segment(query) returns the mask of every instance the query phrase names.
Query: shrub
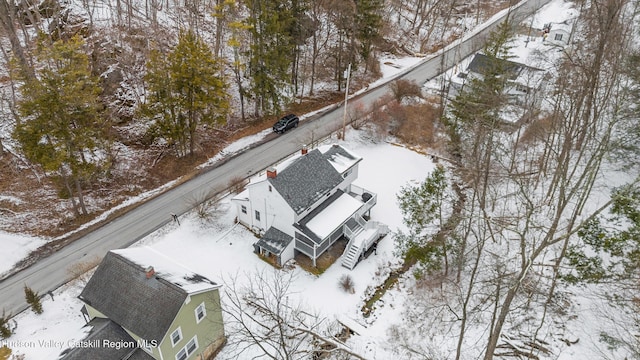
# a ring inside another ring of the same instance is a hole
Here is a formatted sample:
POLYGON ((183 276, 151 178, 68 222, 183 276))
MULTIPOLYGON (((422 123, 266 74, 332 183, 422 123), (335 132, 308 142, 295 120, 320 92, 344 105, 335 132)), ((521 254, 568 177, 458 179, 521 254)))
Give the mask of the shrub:
POLYGON ((229 191, 235 194, 238 194, 245 190, 245 179, 241 177, 237 176, 232 178, 229 182, 228 187, 229 187, 229 191))
POLYGON ((350 275, 344 274, 340 279, 339 284, 341 289, 348 293, 354 294, 355 292, 354 285, 355 287, 355 285, 351 276, 350 275))
POLYGON ((13 332, 8 323, 11 316, 12 315, 6 315, 4 309, 0 318, 0 337, 4 339, 9 338, 12 334, 13 332))
POLYGON ((67 268, 67 272, 70 278, 80 282, 84 286, 88 281, 91 275, 89 271, 97 266, 101 261, 101 260, 97 255, 92 258, 82 262, 76 263, 67 268))
POLYGON ((438 119, 439 113, 439 109, 431 104, 418 104, 416 105, 404 106, 404 113, 400 120, 396 135, 402 139, 406 143, 412 145, 431 147, 434 144, 436 128, 435 125, 438 119))
POLYGON ((32 289, 25 285, 24 287, 25 297, 25 298, 27 302, 31 307, 34 313, 39 314, 41 314, 43 311, 39 296, 38 295, 36 291, 35 293, 32 289))
POLYGON ((393 95, 394 99, 399 103, 406 97, 422 97, 421 87, 413 81, 406 80, 402 79, 397 80, 392 82, 389 86, 393 95))
POLYGON ((1 347, 0 348, 0 360, 8 360, 12 352, 10 348, 9 349, 6 345, 1 347))

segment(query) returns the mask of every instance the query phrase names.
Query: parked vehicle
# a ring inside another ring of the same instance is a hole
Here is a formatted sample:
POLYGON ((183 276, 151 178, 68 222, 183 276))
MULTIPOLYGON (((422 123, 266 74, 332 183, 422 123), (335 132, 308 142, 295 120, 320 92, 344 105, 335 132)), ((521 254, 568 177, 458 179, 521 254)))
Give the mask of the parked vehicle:
POLYGON ((298 116, 294 114, 288 114, 280 119, 280 120, 273 125, 273 131, 277 133, 283 133, 288 130, 292 128, 294 128, 298 126, 299 120, 298 116))

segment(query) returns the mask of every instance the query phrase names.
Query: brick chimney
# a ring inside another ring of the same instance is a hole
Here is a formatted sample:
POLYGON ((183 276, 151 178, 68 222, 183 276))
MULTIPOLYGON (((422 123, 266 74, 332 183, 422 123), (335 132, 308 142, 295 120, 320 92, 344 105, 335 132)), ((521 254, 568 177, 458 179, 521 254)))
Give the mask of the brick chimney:
POLYGON ((277 174, 277 170, 273 167, 271 167, 266 170, 267 178, 276 178, 277 174))
POLYGON ((304 145, 301 150, 301 155, 306 155, 308 153, 308 149, 306 145, 304 145))
POLYGON ((153 267, 151 266, 147 266, 149 267, 145 268, 146 278, 149 279, 155 274, 155 271, 153 267))

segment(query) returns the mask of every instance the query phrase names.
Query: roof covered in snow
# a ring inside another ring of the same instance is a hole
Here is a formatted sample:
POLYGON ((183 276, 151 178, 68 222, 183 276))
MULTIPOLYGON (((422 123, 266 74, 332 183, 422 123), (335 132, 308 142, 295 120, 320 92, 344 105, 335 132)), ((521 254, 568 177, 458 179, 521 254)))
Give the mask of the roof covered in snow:
POLYGON ((138 269, 144 271, 149 267, 153 267, 155 278, 164 280, 178 287, 186 293, 194 294, 220 287, 216 283, 194 272, 165 255, 150 247, 144 246, 115 250, 110 251, 127 259, 138 266, 138 269))
POLYGON ((339 190, 327 201, 323 205, 323 207, 315 210, 300 221, 300 225, 313 232, 320 240, 324 239, 340 226, 352 217, 354 213, 364 205, 364 203, 348 194, 339 190))
POLYGON ((144 339, 161 341, 176 317, 188 295, 216 289, 219 285, 183 267, 164 255, 149 247, 138 247, 109 251, 79 296, 84 302, 102 313, 121 326, 144 339), (153 267, 154 275, 147 277, 149 267, 153 267))
POLYGON ((318 149, 335 169, 341 174, 343 173, 361 160, 363 159, 352 152, 341 146, 335 144, 333 145, 327 145, 319 147, 318 149))
POLYGON ((262 237, 255 245, 260 247, 270 252, 278 255, 282 253, 285 248, 286 248, 294 238, 289 235, 272 226, 265 233, 262 237))
POLYGON ((286 168, 278 167, 276 177, 267 179, 295 212, 300 214, 319 200, 343 181, 342 173, 352 167, 362 159, 358 156, 338 145, 334 144, 310 151, 306 155, 302 155, 287 163, 286 168))

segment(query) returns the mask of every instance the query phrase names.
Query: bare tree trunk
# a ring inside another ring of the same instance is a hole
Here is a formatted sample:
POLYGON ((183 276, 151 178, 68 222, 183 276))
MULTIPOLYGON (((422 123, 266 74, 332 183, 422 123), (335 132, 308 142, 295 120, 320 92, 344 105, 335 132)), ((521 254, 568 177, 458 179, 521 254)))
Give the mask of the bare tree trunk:
POLYGON ((462 348, 465 336, 469 314, 468 309, 469 304, 472 297, 475 286, 476 278, 483 254, 484 243, 484 239, 478 239, 476 249, 476 255, 470 276, 465 297, 462 306, 462 314, 459 334, 458 335, 458 341, 456 349, 456 360, 462 359, 462 348))
POLYGON ((75 179, 76 195, 77 195, 79 204, 83 215, 87 215, 88 213, 85 203, 84 198, 83 191, 79 179, 75 179))
POLYGON ((13 53, 26 77, 33 78, 34 74, 33 68, 28 61, 16 32, 14 24, 14 19, 16 18, 15 9, 12 5, 9 4, 7 0, 0 0, 0 23, 5 31, 9 39, 13 53))
POLYGON ((78 217, 80 216, 80 211, 78 208, 74 194, 74 192, 71 187, 69 183, 69 180, 66 174, 66 172, 62 167, 60 170, 62 179, 65 186, 65 187, 69 193, 70 199, 71 200, 75 216, 78 217))

